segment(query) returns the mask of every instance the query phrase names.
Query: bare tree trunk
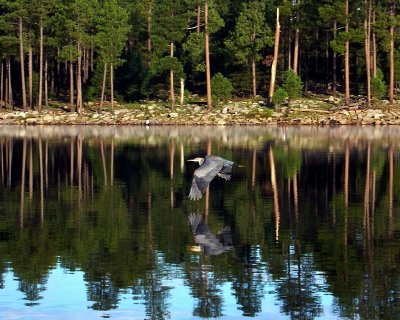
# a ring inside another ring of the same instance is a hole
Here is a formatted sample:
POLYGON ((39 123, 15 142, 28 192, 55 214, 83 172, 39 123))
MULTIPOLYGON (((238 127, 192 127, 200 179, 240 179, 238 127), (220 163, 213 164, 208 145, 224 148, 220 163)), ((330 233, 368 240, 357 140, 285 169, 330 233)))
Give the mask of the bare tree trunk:
POLYGON ((197 19, 196 32, 199 33, 200 33, 201 16, 201 11, 200 0, 198 0, 197 3, 197 19))
MULTIPOLYGON (((372 67, 371 65, 372 73, 374 78, 377 77, 377 61, 376 42, 376 35, 375 28, 372 32, 372 67)), ((372 18, 372 22, 373 26, 375 26, 376 20, 376 12, 374 7, 373 9, 372 18)))
POLYGON ((114 93, 113 70, 113 65, 114 64, 110 63, 110 85, 111 101, 111 113, 114 114, 114 93))
POLYGON ((182 107, 184 103, 184 99, 185 87, 185 82, 183 78, 181 78, 180 85, 181 83, 181 87, 180 102, 180 106, 182 107))
MULTIPOLYGON (((296 13, 296 25, 297 23, 295 34, 294 46, 293 65, 293 70, 297 75, 298 73, 298 69, 299 51, 299 29, 300 17, 300 13, 299 8, 296 13)), ((298 0, 297 3, 298 6, 300 4, 300 0, 298 0)))
POLYGON ((107 63, 104 63, 103 80, 102 84, 102 88, 100 102, 99 108, 98 112, 101 112, 102 110, 104 98, 106 82, 107 72, 107 63))
MULTIPOLYGON (((8 82, 8 102, 11 109, 13 109, 13 94, 12 87, 11 70, 11 66, 10 59, 7 59, 7 64, 8 82)), ((26 91, 25 94, 25 109, 24 109, 26 112, 26 91)), ((25 85, 24 88, 23 90, 25 90, 25 85)))
POLYGON ((207 108, 209 111, 212 107, 212 101, 211 82, 210 61, 209 45, 209 41, 208 20, 208 0, 205 0, 204 9, 205 13, 205 31, 204 29, 205 37, 205 48, 206 68, 206 78, 207 98, 207 108))
POLYGON ((253 98, 256 98, 257 94, 257 86, 256 63, 254 57, 252 60, 252 80, 253 94, 253 98))
POLYGON ((71 112, 75 112, 74 99, 74 73, 73 62, 71 62, 73 61, 69 62, 70 78, 70 110, 71 112))
POLYGON ((365 50, 366 72, 366 76, 367 84, 366 82, 367 90, 367 106, 370 107, 371 101, 371 64, 370 57, 371 59, 370 52, 370 26, 371 12, 370 1, 368 4, 368 0, 365 0, 365 11, 364 26, 365 44, 365 50))
POLYGON ((279 18, 279 7, 277 8, 276 17, 276 25, 275 36, 274 51, 274 55, 271 70, 271 76, 269 92, 269 102, 272 102, 272 98, 274 94, 275 89, 276 73, 278 60, 279 48, 280 27, 279 18))
POLYGON ((49 106, 48 91, 48 64, 47 55, 45 56, 44 67, 44 86, 45 104, 46 108, 50 107, 49 106))
POLYGON ((20 51, 20 56, 21 76, 21 88, 22 102, 23 112, 27 111, 26 98, 25 79, 25 75, 24 56, 23 37, 23 22, 22 18, 19 18, 19 31, 20 51))
POLYGON ((94 50, 93 46, 90 50, 90 70, 93 74, 94 70, 94 50))
MULTIPOLYGON (((332 94, 335 98, 336 97, 337 85, 337 55, 336 51, 333 51, 333 56, 332 65, 333 63, 332 70, 332 94)), ((336 40, 337 34, 337 22, 338 21, 334 20, 333 25, 333 40, 336 40)))
POLYGON ((5 90, 4 105, 6 109, 9 103, 9 83, 8 77, 9 71, 9 59, 7 59, 6 62, 6 66, 5 83, 5 90))
POLYGON ((29 109, 33 109, 33 55, 31 46, 29 46, 28 49, 28 82, 29 100, 29 109))
POLYGON ((292 66, 292 39, 291 30, 292 26, 291 21, 292 21, 292 17, 288 16, 287 22, 288 26, 287 31, 287 70, 290 70, 292 66))
MULTIPOLYGON (((345 43, 345 104, 349 106, 350 100, 350 65, 349 67, 350 61, 350 53, 349 40, 346 40, 345 43)), ((345 0, 345 15, 346 19, 345 32, 348 33, 349 31, 349 20, 348 22, 349 16, 349 0, 345 0)))
MULTIPOLYGON (((171 110, 174 110, 175 106, 175 101, 174 82, 174 72, 171 68, 170 73, 170 94, 171 106, 171 110)), ((174 44, 172 41, 170 44, 170 57, 173 58, 174 56, 174 44)))
MULTIPOLYGON (((391 22, 390 29, 390 45, 389 60, 390 70, 389 91, 389 100, 390 104, 393 104, 394 100, 394 48, 394 27, 393 22, 391 22)), ((394 19, 395 13, 395 5, 393 2, 390 6, 390 13, 391 21, 395 20, 394 19)))
POLYGON ((4 101, 4 63, 2 58, 1 62, 0 73, 1 71, 0 80, 0 109, 4 108, 3 107, 4 101))
POLYGON ((39 44, 40 42, 39 65, 39 83, 38 102, 38 110, 39 114, 41 112, 42 104, 43 84, 43 27, 44 26, 40 25, 40 39, 39 44))
POLYGON ((148 66, 150 69, 151 65, 151 60, 152 42, 151 38, 152 32, 152 14, 153 4, 153 0, 150 0, 148 6, 148 10, 147 15, 148 13, 147 20, 147 43, 148 61, 148 66))
POLYGON ((81 114, 83 105, 82 96, 82 50, 81 45, 78 41, 78 50, 77 69, 77 80, 76 78, 77 86, 77 110, 78 114, 81 114))

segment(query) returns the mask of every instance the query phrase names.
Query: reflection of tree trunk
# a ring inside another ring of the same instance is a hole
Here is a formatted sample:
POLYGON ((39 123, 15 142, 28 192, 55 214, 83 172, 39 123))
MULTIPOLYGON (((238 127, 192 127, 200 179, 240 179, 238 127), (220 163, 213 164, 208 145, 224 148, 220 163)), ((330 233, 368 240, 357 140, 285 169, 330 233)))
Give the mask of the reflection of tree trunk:
POLYGON ((13 142, 10 138, 9 142, 8 155, 8 171, 9 169, 8 176, 8 186, 11 186, 12 177, 12 173, 13 149, 13 142))
POLYGON ((170 146, 170 177, 171 181, 170 198, 170 207, 173 208, 174 206, 174 197, 173 184, 174 170, 175 146, 175 142, 176 141, 172 140, 170 146))
POLYGON ((279 205, 278 192, 276 178, 276 174, 274 156, 273 151, 271 146, 269 153, 270 166, 271 178, 271 182, 273 193, 274 203, 275 223, 275 232, 276 232, 275 236, 277 241, 279 240, 280 217, 279 205))
POLYGON ((45 185, 46 189, 48 189, 48 156, 49 152, 48 144, 48 140, 46 140, 45 145, 45 165, 44 169, 45 185))
POLYGON ((365 239, 364 243, 366 251, 365 253, 368 257, 370 254, 370 238, 371 234, 370 229, 371 228, 370 223, 370 168, 370 159, 371 149, 370 142, 368 142, 367 153, 367 161, 366 168, 365 181, 364 204, 364 212, 363 223, 365 235, 365 239))
POLYGON ((350 150, 349 149, 349 144, 347 140, 345 150, 345 160, 344 179, 344 203, 346 210, 348 207, 348 196, 349 178, 349 159, 350 155, 349 154, 350 150))
MULTIPOLYGON (((208 186, 205 193, 205 220, 207 223, 209 211, 209 203, 210 193, 209 186, 208 186)), ((208 138, 207 145, 207 155, 211 155, 212 151, 212 142, 210 138, 208 138)))
POLYGON ((41 222, 43 222, 44 218, 44 192, 43 165, 43 155, 42 144, 42 140, 43 139, 39 138, 39 164, 40 184, 40 205, 41 211, 40 209, 41 215, 41 222))
POLYGON ((4 162, 3 145, 3 140, 4 139, 0 138, 0 163, 1 169, 0 167, 1 173, 1 181, 3 185, 4 183, 4 162))
POLYGON ((22 157, 21 176, 21 184, 20 203, 20 227, 23 228, 24 223, 24 219, 23 215, 24 211, 24 207, 25 189, 25 178, 26 158, 26 140, 24 137, 23 144, 22 157))
POLYGON ((180 144, 181 160, 181 172, 184 173, 184 163, 185 165, 184 159, 185 155, 184 154, 184 147, 182 143, 180 144))
POLYGON ((253 149, 252 166, 252 186, 254 189, 256 182, 256 149, 253 149))
POLYGON ((83 152, 82 139, 79 135, 77 138, 77 162, 78 180, 78 184, 79 202, 78 202, 80 206, 80 204, 82 189, 82 154, 83 152))
POLYGON ((112 137, 111 140, 111 152, 110 169, 110 185, 113 186, 114 180, 114 154, 115 144, 114 137, 112 137))
POLYGON ((74 141, 73 137, 71 137, 70 144, 70 183, 71 187, 73 185, 74 171, 74 144, 75 146, 73 139, 74 141))
POLYGON ((393 189, 394 169, 394 156, 393 145, 390 145, 389 148, 389 188, 389 211, 388 213, 389 217, 388 228, 389 238, 392 238, 393 234, 393 189))
POLYGON ((296 223, 298 223, 299 217, 299 212, 298 195, 298 189, 297 174, 295 174, 293 178, 293 193, 294 199, 295 215, 296 223))
POLYGON ((107 186, 107 180, 108 182, 107 173, 106 164, 105 155, 103 139, 101 137, 100 140, 100 147, 102 163, 103 171, 104 185, 107 186))
POLYGON ((29 199, 32 200, 33 198, 33 149, 32 140, 30 140, 30 145, 29 162, 29 199))

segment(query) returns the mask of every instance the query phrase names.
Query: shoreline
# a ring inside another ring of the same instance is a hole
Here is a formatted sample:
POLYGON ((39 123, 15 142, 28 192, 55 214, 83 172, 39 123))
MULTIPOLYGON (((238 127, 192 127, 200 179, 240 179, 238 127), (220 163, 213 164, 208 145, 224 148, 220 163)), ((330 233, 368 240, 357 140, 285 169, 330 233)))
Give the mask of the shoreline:
POLYGON ((227 103, 209 110, 197 104, 188 104, 181 107, 176 107, 172 112, 165 103, 148 102, 134 106, 128 105, 118 105, 113 114, 106 110, 100 113, 86 109, 81 114, 68 112, 65 107, 44 109, 41 113, 32 110, 25 112, 18 110, 0 109, 0 125, 165 125, 197 126, 218 125, 260 126, 265 125, 317 125, 321 126, 338 125, 400 125, 400 106, 396 105, 371 108, 365 108, 357 106, 347 107, 332 104, 330 100, 301 99, 292 103, 290 107, 285 106, 272 109, 265 106, 261 100, 257 102, 246 100, 227 103))

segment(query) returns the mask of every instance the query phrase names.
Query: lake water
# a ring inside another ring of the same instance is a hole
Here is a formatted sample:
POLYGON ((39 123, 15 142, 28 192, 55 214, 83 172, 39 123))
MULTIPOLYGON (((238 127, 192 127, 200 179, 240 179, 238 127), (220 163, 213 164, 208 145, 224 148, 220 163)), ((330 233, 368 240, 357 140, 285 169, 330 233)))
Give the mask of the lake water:
POLYGON ((0 319, 188 319, 209 318, 232 319, 258 318, 263 319, 400 319, 400 127, 139 127, 15 127, 1 126, 0 131, 0 319), (193 174, 198 165, 185 160, 208 154, 215 154, 235 162, 230 182, 216 177, 200 201, 188 200, 193 174), (189 216, 196 217, 219 250, 213 250, 192 232, 189 216), (225 230, 229 241, 222 241, 218 233, 225 230))

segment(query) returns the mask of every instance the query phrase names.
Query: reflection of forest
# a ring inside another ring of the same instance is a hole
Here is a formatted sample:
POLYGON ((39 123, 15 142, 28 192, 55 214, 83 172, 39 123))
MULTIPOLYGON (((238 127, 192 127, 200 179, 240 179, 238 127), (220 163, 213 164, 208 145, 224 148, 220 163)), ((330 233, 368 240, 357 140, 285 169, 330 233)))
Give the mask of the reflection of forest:
POLYGON ((373 140, 366 139, 371 132, 361 130, 351 138, 351 130, 336 139, 333 134, 319 135, 313 141, 314 129, 308 128, 303 136, 300 130, 275 127, 258 133, 251 129, 230 137, 230 132, 214 131, 216 138, 206 135, 203 140, 184 131, 150 131, 138 126, 136 135, 105 129, 102 135, 94 128, 84 129, 82 135, 76 128, 57 133, 57 138, 51 138, 51 132, 29 129, 15 139, 10 133, 0 136, 0 253, 0 272, 12 269, 29 305, 39 304, 50 269, 59 264, 67 270, 83 270, 87 284, 87 298, 94 310, 110 310, 118 307, 120 292, 130 288, 134 297, 141 296, 145 302, 147 315, 153 319, 169 318, 172 311, 169 298, 171 288, 162 284, 165 279, 176 277, 183 278, 193 298, 193 315, 200 317, 218 317, 224 314, 224 298, 221 286, 229 282, 242 315, 255 316, 261 313, 266 283, 273 285, 283 313, 297 319, 311 319, 322 314, 323 308, 319 293, 328 292, 334 297, 335 309, 339 317, 381 318, 392 319, 400 317, 400 274, 398 270, 400 237, 399 203, 400 173, 397 128, 392 136, 386 131, 373 130, 373 140), (194 167, 184 162, 189 157, 203 155, 208 151, 245 166, 236 168, 229 183, 216 179, 211 184, 207 196, 199 202, 192 202, 187 199, 194 167), (232 232, 234 250, 213 257, 187 249, 195 244, 188 222, 190 212, 203 213, 210 230, 216 232, 229 225, 232 232))

